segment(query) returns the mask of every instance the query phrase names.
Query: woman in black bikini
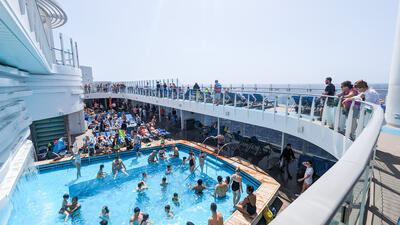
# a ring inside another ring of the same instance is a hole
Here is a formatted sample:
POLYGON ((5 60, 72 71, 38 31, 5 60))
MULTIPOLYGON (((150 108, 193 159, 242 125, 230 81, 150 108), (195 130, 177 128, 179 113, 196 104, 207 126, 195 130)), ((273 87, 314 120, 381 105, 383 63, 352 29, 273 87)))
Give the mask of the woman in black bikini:
POLYGON ((257 208, 256 207, 256 195, 253 194, 254 190, 254 187, 250 185, 247 185, 246 191, 248 195, 244 200, 237 205, 233 206, 242 213, 249 216, 252 216, 257 213, 256 212, 257 208))
POLYGON ((202 173, 203 171, 204 166, 206 155, 206 153, 202 151, 201 151, 199 155, 199 163, 201 171, 202 173))
POLYGON ((191 173, 193 173, 195 170, 195 157, 193 152, 190 152, 189 155, 189 165, 191 173))
POLYGON ((242 183, 242 179, 240 176, 240 168, 238 167, 235 172, 236 173, 232 175, 231 184, 231 186, 233 194, 233 204, 236 205, 239 201, 241 196, 241 192, 243 192, 242 183))

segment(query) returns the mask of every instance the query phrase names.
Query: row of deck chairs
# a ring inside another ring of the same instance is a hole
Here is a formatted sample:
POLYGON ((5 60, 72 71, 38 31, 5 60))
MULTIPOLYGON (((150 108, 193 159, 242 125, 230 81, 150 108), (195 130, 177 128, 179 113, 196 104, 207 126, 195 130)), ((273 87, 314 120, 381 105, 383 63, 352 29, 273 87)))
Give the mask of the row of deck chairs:
MULTIPOLYGON (((312 104, 314 100, 315 99, 315 112, 319 112, 320 111, 320 107, 322 107, 321 102, 322 104, 322 100, 321 99, 314 98, 313 96, 292 96, 294 103, 292 106, 292 107, 297 114, 299 109, 300 97, 301 99, 301 109, 300 107, 301 113, 308 114, 311 112, 312 104)), ((317 115, 316 113, 315 115, 317 115)))
MULTIPOLYGON (((248 105, 249 105, 249 108, 257 108, 261 109, 264 103, 264 108, 270 108, 274 106, 274 101, 269 100, 268 98, 264 98, 261 94, 255 93, 240 93, 242 94, 230 92, 225 95, 225 104, 228 105, 234 105, 235 99, 236 96, 236 106, 239 107, 244 107, 248 105)), ((198 101, 204 101, 204 97, 205 98, 205 102, 209 103, 213 103, 212 95, 211 93, 207 93, 207 94, 201 91, 193 91, 187 90, 184 95, 185 100, 189 100, 190 99, 195 100, 196 98, 196 93, 198 101)), ((183 93, 179 96, 182 98, 183 93)))

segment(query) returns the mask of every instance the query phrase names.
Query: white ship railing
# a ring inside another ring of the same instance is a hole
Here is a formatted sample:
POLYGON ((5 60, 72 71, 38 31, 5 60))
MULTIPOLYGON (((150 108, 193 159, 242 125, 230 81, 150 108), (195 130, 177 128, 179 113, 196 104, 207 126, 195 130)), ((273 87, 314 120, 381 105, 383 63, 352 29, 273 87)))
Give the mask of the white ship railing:
POLYGON ((329 127, 340 135, 344 135, 347 139, 355 141, 350 145, 344 145, 343 153, 339 155, 337 163, 320 178, 304 193, 283 211, 271 224, 363 224, 365 204, 371 180, 375 156, 375 147, 380 131, 383 120, 383 111, 380 106, 363 102, 353 101, 347 108, 343 106, 343 99, 333 96, 326 96, 308 93, 279 92, 259 90, 251 92, 245 89, 229 91, 229 93, 223 88, 220 99, 213 93, 207 93, 206 88, 202 87, 198 90, 188 89, 182 86, 175 88, 155 88, 145 85, 140 86, 135 82, 97 82, 85 88, 86 93, 106 93, 117 97, 119 93, 147 96, 155 98, 166 98, 179 101, 193 101, 206 104, 215 104, 224 106, 243 107, 256 110, 271 111, 275 114, 282 113, 286 116, 293 116, 329 127))

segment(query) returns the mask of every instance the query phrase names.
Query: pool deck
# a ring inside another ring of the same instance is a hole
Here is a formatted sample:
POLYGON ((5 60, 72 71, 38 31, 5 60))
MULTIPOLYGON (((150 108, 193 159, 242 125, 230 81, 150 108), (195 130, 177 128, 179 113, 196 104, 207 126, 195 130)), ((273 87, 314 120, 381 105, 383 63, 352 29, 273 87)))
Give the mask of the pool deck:
POLYGON ((383 129, 378 140, 376 154, 375 163, 369 198, 369 205, 367 205, 367 214, 365 224, 395 225, 399 219, 400 215, 400 129, 391 129, 395 132, 387 132, 383 129))
MULTIPOLYGON (((235 211, 230 217, 225 220, 224 224, 235 225, 244 225, 257 224, 260 219, 261 219, 263 210, 269 205, 271 205, 277 196, 280 184, 267 173, 260 168, 243 159, 239 157, 232 157, 230 158, 222 156, 218 156, 215 152, 215 148, 208 146, 203 145, 199 143, 181 140, 175 141, 166 141, 166 145, 174 144, 178 144, 178 143, 193 147, 204 151, 223 160, 228 163, 237 167, 259 181, 261 184, 255 192, 255 194, 257 197, 256 208, 257 206, 256 216, 252 217, 245 216, 241 213, 239 211, 235 211)), ((70 156, 57 160, 47 160, 36 162, 35 165, 38 166, 62 162, 69 161, 73 158, 70 156)), ((146 145, 142 144, 143 149, 152 147, 156 147, 160 145, 160 141, 153 141, 150 145, 146 145)), ((86 158, 88 154, 83 154, 81 158, 86 158)))

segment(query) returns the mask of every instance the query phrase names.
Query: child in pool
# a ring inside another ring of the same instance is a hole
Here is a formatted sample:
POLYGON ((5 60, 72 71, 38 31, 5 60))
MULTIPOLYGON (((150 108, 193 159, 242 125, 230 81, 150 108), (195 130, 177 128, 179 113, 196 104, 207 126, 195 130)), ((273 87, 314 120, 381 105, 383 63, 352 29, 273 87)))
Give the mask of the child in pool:
POLYGON ((67 221, 69 216, 69 213, 67 209, 68 207, 68 202, 69 196, 68 194, 64 194, 63 196, 63 200, 61 209, 59 211, 60 214, 64 214, 66 217, 65 216, 65 221, 67 221))
POLYGON ((139 182, 138 185, 137 189, 135 189, 139 192, 145 189, 147 189, 147 187, 144 181, 143 180, 139 182))
POLYGON ((103 173, 104 166, 105 165, 101 164, 99 170, 97 174, 97 178, 101 179, 105 177, 106 173, 104 171, 103 173))
POLYGON ((166 181, 166 177, 164 177, 163 176, 162 181, 160 184, 161 186, 165 186, 169 183, 166 181))
POLYGON ((167 216, 166 215, 165 219, 172 219, 174 216, 171 211, 171 209, 170 205, 166 205, 165 207, 165 211, 167 216))
POLYGON ((177 206, 179 206, 180 205, 179 200, 180 200, 177 193, 174 193, 173 195, 172 202, 177 206))
POLYGON ((172 168, 171 165, 167 165, 166 174, 170 174, 172 172, 172 168))
POLYGON ((102 210, 99 216, 102 220, 106 220, 109 221, 110 219, 110 214, 109 210, 107 206, 104 206, 102 209, 102 210))

